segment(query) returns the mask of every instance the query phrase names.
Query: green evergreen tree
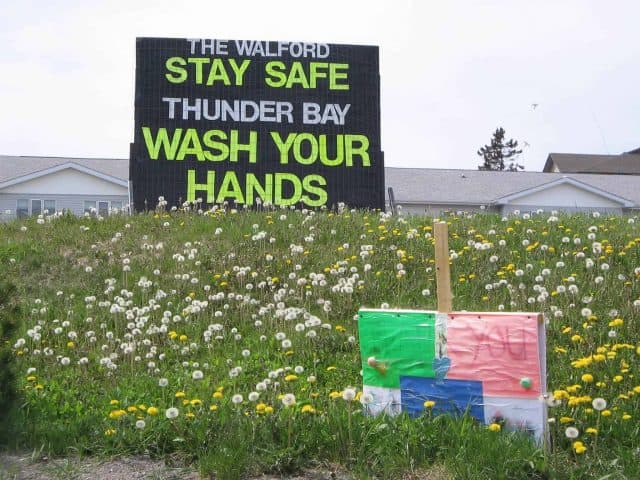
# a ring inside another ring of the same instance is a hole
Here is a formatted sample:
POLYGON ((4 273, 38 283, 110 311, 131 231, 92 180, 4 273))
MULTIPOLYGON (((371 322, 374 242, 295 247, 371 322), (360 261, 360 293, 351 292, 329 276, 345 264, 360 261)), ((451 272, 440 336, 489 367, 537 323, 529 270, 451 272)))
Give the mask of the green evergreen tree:
POLYGON ((478 170, 511 171, 515 171, 524 170, 524 167, 516 162, 517 157, 523 152, 518 147, 518 142, 512 139, 505 142, 505 131, 502 127, 498 127, 494 133, 490 145, 485 145, 476 152, 484 159, 484 163, 478 166, 478 170))

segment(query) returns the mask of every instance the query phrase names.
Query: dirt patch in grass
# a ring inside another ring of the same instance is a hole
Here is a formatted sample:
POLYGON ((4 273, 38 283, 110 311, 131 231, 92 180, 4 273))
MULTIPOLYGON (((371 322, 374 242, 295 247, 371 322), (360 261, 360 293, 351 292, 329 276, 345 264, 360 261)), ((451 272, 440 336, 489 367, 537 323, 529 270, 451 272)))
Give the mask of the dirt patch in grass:
POLYGON ((35 459, 28 455, 10 455, 2 454, 0 458, 0 480, 163 480, 196 480, 200 478, 195 471, 185 468, 168 468, 162 460, 156 460, 146 457, 129 457, 104 460, 100 459, 72 457, 60 459, 35 459))
MULTIPOLYGON (((167 466, 164 461, 143 456, 103 459, 72 457, 55 459, 35 458, 31 455, 0 454, 0 480, 197 480, 216 477, 202 477, 192 468, 179 468, 167 466)), ((351 480, 355 478, 341 467, 335 466, 316 467, 287 477, 271 475, 252 476, 246 480, 351 480)), ((444 468, 436 465, 429 468, 405 474, 402 480, 448 480, 452 478, 444 468)))

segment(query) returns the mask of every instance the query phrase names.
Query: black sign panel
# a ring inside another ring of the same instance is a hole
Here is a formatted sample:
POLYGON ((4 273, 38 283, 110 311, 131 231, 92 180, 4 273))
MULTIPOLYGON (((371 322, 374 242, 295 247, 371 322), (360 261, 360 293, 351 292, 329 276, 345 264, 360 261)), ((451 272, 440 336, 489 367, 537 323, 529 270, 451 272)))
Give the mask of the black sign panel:
POLYGON ((135 132, 130 161, 134 209, 154 208, 161 196, 172 206, 199 200, 205 205, 228 203, 236 206, 266 204, 315 208, 325 206, 331 208, 341 202, 353 207, 384 208, 384 165, 380 142, 380 79, 377 47, 292 42, 138 38, 136 55, 135 132))

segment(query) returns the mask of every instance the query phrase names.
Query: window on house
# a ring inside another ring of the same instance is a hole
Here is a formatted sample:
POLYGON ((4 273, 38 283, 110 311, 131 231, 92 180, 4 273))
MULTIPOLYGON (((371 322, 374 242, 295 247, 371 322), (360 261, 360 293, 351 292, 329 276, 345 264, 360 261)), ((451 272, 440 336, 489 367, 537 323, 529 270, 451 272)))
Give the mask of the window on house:
POLYGON ((32 199, 31 202, 31 214, 34 215, 40 215, 42 212, 42 200, 36 199, 32 199))
POLYGON ((100 216, 107 216, 109 213, 109 202, 107 201, 99 201, 98 204, 98 212, 100 216))
POLYGON ((17 202, 16 214, 18 218, 23 218, 28 216, 29 214, 29 200, 27 199, 18 199, 17 202))
POLYGON ((84 201, 84 213, 91 213, 93 212, 91 211, 96 209, 96 201, 84 201))
POLYGON ((56 200, 44 200, 43 203, 44 210, 46 211, 48 215, 52 215, 57 212, 56 211, 56 200))

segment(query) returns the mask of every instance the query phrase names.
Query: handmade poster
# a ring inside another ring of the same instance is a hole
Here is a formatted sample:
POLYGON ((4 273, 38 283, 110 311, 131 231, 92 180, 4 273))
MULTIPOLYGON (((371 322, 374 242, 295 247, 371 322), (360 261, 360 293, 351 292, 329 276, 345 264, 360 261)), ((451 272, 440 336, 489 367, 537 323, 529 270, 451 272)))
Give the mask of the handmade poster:
POLYGON ((546 358, 544 325, 539 315, 531 313, 475 313, 463 312, 446 314, 428 311, 361 309, 359 313, 359 329, 363 376, 363 392, 371 395, 374 401, 364 406, 369 413, 375 415, 382 413, 393 415, 403 411, 413 416, 420 416, 428 408, 434 414, 448 414, 459 415, 467 412, 483 424, 498 423, 505 429, 526 431, 539 441, 543 439, 546 422, 546 403, 541 399, 546 390, 546 358), (426 401, 435 402, 429 407, 425 407, 426 401))

